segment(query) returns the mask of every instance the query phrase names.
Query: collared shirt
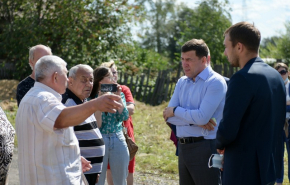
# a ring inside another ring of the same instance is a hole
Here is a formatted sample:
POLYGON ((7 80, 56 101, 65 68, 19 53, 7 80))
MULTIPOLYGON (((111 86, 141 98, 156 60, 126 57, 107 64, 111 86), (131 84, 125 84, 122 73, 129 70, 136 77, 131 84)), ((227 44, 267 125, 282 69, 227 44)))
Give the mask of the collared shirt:
MULTIPOLYGON (((78 125, 73 127, 74 129, 75 134, 79 142, 79 144, 81 155, 89 161, 91 161, 92 169, 91 169, 83 174, 94 174, 98 173, 98 174, 102 172, 103 158, 105 154, 105 145, 101 134, 97 126, 97 123, 94 114, 90 115, 85 121, 78 125)), ((62 101, 63 104, 68 107, 82 104, 83 103, 73 92, 68 89, 67 89, 65 94, 62 95, 63 98, 62 101)), ((86 99, 83 101, 86 102, 86 99)))
POLYGON ((54 125, 57 118, 61 112, 65 107, 61 102, 61 95, 49 87, 41 83, 36 82, 33 88, 31 88, 21 101, 21 103, 16 116, 16 131, 18 139, 18 150, 19 156, 18 163, 20 182, 20 184, 28 185, 54 185, 58 184, 65 185, 79 185, 81 182, 81 169, 80 152, 77 139, 75 135, 72 127, 61 129, 55 129, 54 125))
POLYGON ((184 76, 179 79, 177 83, 172 97, 169 103, 168 107, 177 107, 174 112, 174 116, 170 118, 166 121, 177 126, 177 137, 195 137, 204 136, 205 139, 216 139, 216 133, 220 120, 221 122, 225 99, 225 95, 227 90, 227 86, 225 81, 223 77, 217 73, 212 70, 210 66, 203 70, 200 74, 198 74, 194 81, 188 77, 184 76), (205 130, 198 126, 207 124, 211 118, 215 118, 218 126, 215 126, 213 131, 209 131, 205 130))

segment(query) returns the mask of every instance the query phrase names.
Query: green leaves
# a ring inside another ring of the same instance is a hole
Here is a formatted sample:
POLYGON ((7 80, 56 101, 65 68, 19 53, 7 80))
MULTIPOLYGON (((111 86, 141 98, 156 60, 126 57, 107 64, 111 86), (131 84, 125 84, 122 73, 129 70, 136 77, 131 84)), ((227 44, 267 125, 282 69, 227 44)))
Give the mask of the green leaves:
POLYGON ((121 43, 131 43, 131 34, 129 28, 128 22, 132 22, 142 9, 140 8, 135 8, 138 4, 125 0, 121 1, 111 0, 61 0, 57 1, 51 0, 40 0, 36 1, 32 0, 4 0, 0 2, 0 16, 4 21, 0 22, 0 59, 4 59, 7 62, 15 64, 18 71, 14 78, 21 79, 31 73, 28 63, 28 48, 35 45, 40 44, 47 45, 52 48, 53 54, 60 56, 68 63, 68 68, 80 63, 85 63, 90 64, 94 68, 102 62, 106 62, 111 58, 115 58, 117 50, 121 43))
POLYGON ((260 49, 260 56, 263 58, 267 58, 284 59, 288 64, 290 61, 290 21, 287 21, 285 24, 286 29, 286 33, 279 36, 275 36, 270 38, 265 38, 262 42, 260 49))

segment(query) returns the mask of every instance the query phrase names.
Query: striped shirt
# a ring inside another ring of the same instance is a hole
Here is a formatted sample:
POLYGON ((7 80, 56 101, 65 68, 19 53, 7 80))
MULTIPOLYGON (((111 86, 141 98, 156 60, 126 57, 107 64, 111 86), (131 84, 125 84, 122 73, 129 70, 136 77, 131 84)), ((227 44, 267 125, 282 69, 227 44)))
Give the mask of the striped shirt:
MULTIPOLYGON (((79 144, 81 155, 89 161, 91 161, 92 169, 84 173, 86 174, 90 174, 101 173, 102 169, 103 159, 104 154, 105 156, 105 147, 103 139, 101 134, 97 126, 96 120, 94 114, 91 115, 91 116, 87 118, 84 122, 79 125, 74 127, 74 131, 77 138, 79 142, 79 144)), ((68 107, 78 105, 83 103, 79 98, 68 89, 67 89, 65 94, 63 94, 63 98, 62 103, 66 106, 68 107)))
POLYGON ((81 182, 81 169, 80 152, 77 139, 74 134, 72 127, 61 129, 54 129, 55 120, 56 120, 61 112, 65 107, 61 102, 61 95, 49 87, 41 83, 36 82, 33 88, 30 89, 21 101, 16 117, 16 131, 18 139, 18 163, 20 184, 27 185, 79 185, 81 182))

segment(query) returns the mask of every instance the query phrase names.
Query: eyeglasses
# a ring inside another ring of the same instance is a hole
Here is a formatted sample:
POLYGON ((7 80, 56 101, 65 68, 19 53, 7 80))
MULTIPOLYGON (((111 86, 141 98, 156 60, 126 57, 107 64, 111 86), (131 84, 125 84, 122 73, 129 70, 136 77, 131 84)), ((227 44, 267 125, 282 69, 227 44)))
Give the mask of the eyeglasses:
POLYGON ((281 75, 285 75, 288 71, 284 70, 282 70, 279 72, 281 75))

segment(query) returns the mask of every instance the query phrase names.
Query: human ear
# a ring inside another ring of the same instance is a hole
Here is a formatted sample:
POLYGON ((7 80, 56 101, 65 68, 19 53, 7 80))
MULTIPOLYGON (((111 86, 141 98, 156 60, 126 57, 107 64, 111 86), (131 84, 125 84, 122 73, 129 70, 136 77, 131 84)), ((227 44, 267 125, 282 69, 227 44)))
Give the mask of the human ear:
POLYGON ((57 82, 58 77, 58 73, 56 72, 54 72, 53 75, 53 81, 56 82, 57 82))
POLYGON ((68 77, 68 83, 71 87, 73 84, 73 78, 72 77, 68 77))

